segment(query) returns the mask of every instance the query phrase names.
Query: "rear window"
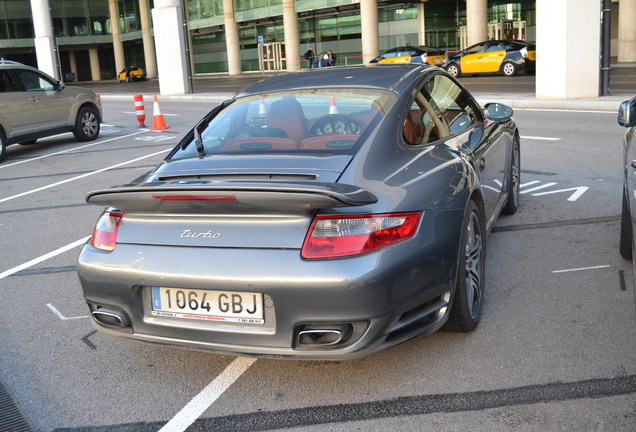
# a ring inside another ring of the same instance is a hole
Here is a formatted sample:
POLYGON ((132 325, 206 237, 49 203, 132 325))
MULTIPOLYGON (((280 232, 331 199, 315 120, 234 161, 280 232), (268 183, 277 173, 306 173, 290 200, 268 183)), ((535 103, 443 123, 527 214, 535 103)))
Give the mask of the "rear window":
MULTIPOLYGON (((267 94, 239 99, 220 112, 207 126, 199 128, 206 155, 234 153, 300 152, 317 152, 353 154, 359 144, 395 101, 396 95, 390 91, 367 89, 343 89, 331 90, 309 89, 309 90, 267 94)), ((179 150, 173 154, 172 158, 196 157, 196 147, 191 143, 183 150, 179 150)))

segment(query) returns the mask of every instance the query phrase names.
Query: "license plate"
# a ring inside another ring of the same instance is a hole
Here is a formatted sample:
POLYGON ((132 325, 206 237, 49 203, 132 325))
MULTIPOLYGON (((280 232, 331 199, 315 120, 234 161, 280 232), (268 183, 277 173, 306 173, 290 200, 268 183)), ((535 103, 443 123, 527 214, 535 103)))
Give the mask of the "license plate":
POLYGON ((160 287, 152 287, 152 315, 158 316, 216 321, 252 324, 264 324, 262 293, 250 293, 200 290, 160 287))

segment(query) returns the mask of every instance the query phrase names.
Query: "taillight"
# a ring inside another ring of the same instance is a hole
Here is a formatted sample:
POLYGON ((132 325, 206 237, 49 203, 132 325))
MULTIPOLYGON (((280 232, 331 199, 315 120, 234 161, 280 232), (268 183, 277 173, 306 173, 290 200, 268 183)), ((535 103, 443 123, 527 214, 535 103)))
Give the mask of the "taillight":
POLYGON ((95 248, 106 251, 112 251, 115 249, 119 227, 124 214, 119 212, 109 211, 104 211, 98 220, 95 227, 90 243, 95 248))
POLYGON ((369 215, 339 216, 317 216, 314 220, 305 239, 302 251, 302 257, 310 259, 339 257, 365 253, 398 243, 412 237, 416 232, 421 218, 422 212, 404 213, 369 215))

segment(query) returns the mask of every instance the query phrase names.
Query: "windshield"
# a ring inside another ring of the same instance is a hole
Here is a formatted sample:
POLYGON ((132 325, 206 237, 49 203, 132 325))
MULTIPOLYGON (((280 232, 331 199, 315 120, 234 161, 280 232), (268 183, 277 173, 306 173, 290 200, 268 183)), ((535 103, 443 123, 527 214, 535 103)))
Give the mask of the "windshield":
MULTIPOLYGON (((294 152, 320 152, 353 154, 359 144, 385 113, 396 99, 395 94, 384 90, 362 89, 315 90, 317 89, 304 90, 266 94, 239 99, 221 111, 207 126, 198 128, 206 155, 233 153, 294 152)), ((171 158, 197 157, 196 146, 190 142, 185 149, 176 151, 171 158)))

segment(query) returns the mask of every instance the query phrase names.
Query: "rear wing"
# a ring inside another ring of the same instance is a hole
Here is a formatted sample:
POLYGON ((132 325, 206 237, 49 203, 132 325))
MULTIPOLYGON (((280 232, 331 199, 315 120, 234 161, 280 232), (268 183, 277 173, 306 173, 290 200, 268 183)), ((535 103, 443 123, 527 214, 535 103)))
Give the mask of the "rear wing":
POLYGON ((117 186, 112 188, 90 192, 85 198, 88 203, 96 205, 114 207, 124 212, 194 212, 234 213, 238 211, 274 213, 288 213, 306 210, 367 205, 377 202, 377 197, 366 190, 353 185, 330 183, 308 183, 236 181, 226 182, 197 180, 196 182, 159 182, 144 184, 117 186))

